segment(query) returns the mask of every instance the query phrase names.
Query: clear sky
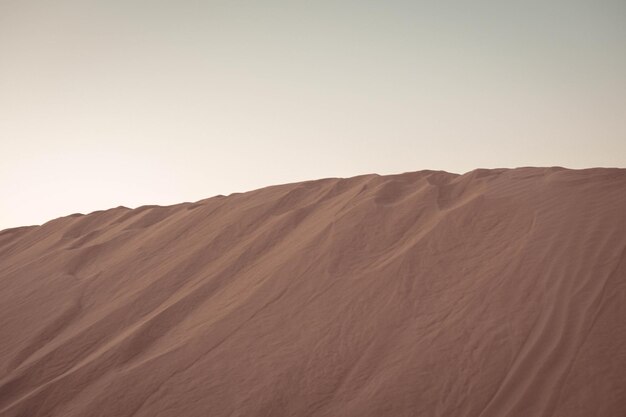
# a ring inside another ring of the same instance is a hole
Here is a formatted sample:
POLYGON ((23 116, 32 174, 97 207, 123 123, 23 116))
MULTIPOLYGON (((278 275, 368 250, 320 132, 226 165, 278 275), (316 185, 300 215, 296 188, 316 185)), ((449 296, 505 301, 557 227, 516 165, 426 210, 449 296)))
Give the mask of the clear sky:
POLYGON ((59 216, 122 205, 171 204, 275 184, 327 177, 437 169, 462 173, 478 167, 561 166, 576 168, 599 166, 626 166, 626 0, 458 1, 379 0, 253 1, 63 0, 49 1, 1 0, 0 13, 0 229, 43 222, 59 216))

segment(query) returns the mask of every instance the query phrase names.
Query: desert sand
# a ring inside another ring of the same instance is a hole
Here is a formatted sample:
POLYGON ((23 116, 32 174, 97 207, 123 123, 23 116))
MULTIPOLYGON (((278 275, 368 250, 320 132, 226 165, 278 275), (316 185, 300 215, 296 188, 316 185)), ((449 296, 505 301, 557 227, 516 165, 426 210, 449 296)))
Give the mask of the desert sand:
POLYGON ((626 169, 517 168, 473 171, 463 175, 426 171, 387 176, 371 175, 288 184, 167 207, 118 208, 57 219, 41 225, 0 231, 0 416, 145 416, 328 416, 617 417, 626 415, 626 169))

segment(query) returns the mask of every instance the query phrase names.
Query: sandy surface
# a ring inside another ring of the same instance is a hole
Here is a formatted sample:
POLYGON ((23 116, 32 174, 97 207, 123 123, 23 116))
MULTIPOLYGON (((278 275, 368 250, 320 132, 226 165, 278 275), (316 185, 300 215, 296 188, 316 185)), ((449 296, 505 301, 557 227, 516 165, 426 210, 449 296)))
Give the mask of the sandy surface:
POLYGON ((10 229, 0 232, 0 416, 173 416, 447 416, 618 417, 626 414, 626 170, 610 169, 573 170, 525 168, 513 170, 478 170, 462 175, 427 171, 391 176, 373 175, 290 184, 168 207, 121 208, 57 219, 37 227, 10 229))

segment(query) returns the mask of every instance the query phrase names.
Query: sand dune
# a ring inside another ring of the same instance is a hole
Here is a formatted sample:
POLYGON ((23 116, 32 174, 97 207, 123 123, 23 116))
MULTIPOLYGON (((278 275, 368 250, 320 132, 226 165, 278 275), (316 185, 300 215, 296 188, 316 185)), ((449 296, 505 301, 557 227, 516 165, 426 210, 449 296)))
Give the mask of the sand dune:
POLYGON ((0 416, 234 416, 495 416, 617 417, 626 415, 626 169, 567 170, 559 168, 523 168, 512 170, 476 170, 463 175, 426 171, 390 176, 369 175, 346 179, 329 179, 277 186, 168 207, 119 208, 57 219, 40 226, 0 231, 0 416))

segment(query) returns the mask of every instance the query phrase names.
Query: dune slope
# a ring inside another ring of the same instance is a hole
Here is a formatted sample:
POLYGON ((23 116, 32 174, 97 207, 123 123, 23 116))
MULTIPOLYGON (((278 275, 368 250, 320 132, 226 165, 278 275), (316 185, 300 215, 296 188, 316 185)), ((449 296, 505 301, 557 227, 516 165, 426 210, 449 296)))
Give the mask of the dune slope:
POLYGON ((626 169, 569 170, 558 168, 524 168, 511 170, 477 170, 463 175, 426 171, 390 176, 369 175, 346 179, 329 179, 269 187, 255 191, 167 207, 120 208, 57 219, 40 226, 0 231, 0 416, 356 416, 494 416, 626 416, 626 169))

